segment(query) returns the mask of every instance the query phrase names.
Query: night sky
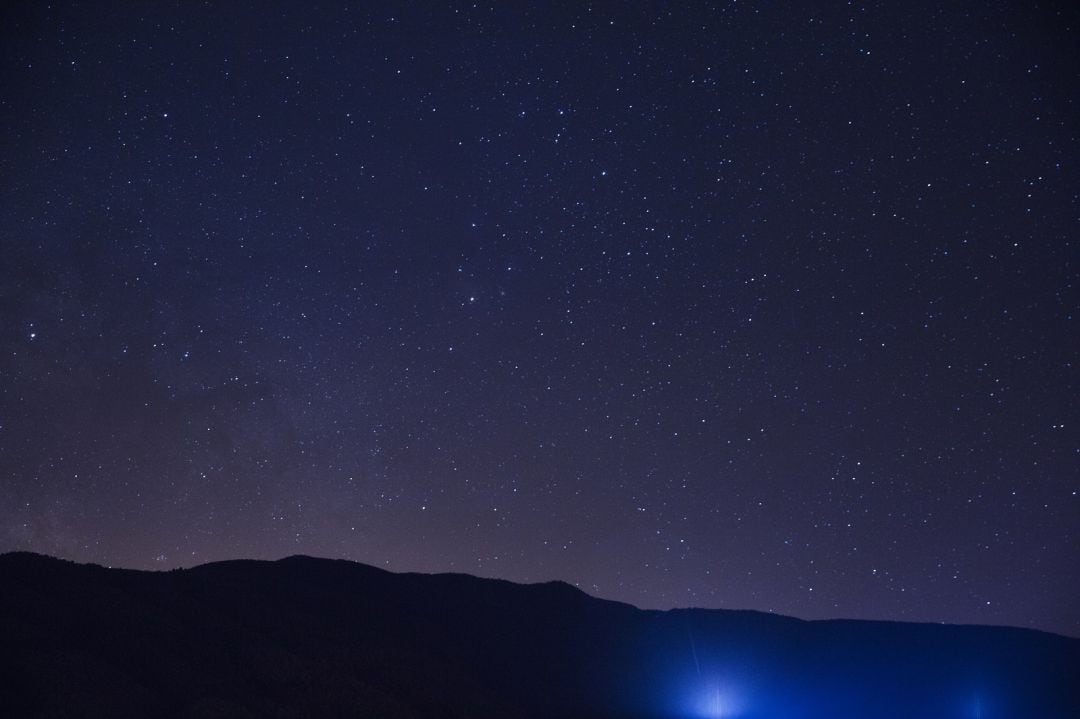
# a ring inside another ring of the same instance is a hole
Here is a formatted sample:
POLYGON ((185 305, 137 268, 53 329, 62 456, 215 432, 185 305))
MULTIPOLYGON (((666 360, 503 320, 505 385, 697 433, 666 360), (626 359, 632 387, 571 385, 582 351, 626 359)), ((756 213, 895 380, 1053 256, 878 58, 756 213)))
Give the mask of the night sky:
POLYGON ((353 559, 396 570, 457 571, 521 581, 564 579, 591 593, 647 607, 755 608, 810 618, 840 617, 1021 625, 1080 635, 1080 344, 1077 324, 1080 210, 1080 11, 1066 3, 916 2, 558 5, 220 2, 58 3, 5 2, 0 26, 0 550, 24 549, 113 566, 164 569, 235 557, 274 558, 297 553, 353 559))

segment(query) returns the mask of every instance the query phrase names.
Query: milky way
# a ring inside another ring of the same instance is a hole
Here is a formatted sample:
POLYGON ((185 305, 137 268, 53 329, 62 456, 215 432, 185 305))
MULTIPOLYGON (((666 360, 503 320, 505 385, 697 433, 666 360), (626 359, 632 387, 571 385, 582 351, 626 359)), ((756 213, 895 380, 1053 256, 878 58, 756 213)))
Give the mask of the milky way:
POLYGON ((238 3, 6 3, 0 25, 0 550, 26 549, 115 566, 165 569, 227 558, 304 554, 348 558, 397 570, 458 571, 522 581, 565 579, 592 593, 648 607, 754 608, 802 616, 1016 624, 1080 635, 1080 383, 1077 376, 1078 10, 1047 3, 913 3, 549 5, 544 10, 465 4, 238 3))

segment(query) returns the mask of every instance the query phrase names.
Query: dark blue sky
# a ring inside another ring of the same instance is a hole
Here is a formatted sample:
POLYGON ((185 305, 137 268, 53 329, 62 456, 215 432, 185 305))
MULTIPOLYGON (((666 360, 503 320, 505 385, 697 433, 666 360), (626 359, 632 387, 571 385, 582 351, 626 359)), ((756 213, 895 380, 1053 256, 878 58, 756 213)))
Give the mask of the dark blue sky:
POLYGON ((518 580, 566 579, 593 593, 647 607, 696 606, 769 610, 802 616, 1019 624, 1080 635, 1080 419, 1077 366, 1079 14, 1065 3, 751 3, 519 6, 317 3, 13 3, 4 4, 0 109, 0 550, 27 549, 98 563, 150 569, 298 553, 349 558, 399 570, 459 571, 518 580))

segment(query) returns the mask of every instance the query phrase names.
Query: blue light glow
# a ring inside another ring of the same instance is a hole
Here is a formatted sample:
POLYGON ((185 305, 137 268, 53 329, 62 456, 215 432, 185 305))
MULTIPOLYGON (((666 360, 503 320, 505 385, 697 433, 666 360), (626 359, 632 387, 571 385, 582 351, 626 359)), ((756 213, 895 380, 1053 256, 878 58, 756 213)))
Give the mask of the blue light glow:
POLYGON ((747 710, 745 697, 741 695, 739 691, 729 683, 719 680, 701 682, 691 690, 689 699, 687 703, 687 716, 702 719, 727 719, 740 716, 747 710))

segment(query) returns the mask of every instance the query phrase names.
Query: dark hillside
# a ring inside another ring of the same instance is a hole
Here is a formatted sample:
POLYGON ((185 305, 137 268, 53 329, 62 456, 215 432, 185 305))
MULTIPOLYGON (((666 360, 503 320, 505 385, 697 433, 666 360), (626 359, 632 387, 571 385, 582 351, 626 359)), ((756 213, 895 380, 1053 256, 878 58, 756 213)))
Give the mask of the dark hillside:
POLYGON ((162 573, 109 569, 16 552, 0 557, 0 714, 15 717, 523 717, 1062 717, 1080 716, 1080 640, 1020 629, 842 621, 808 622, 767 614, 705 610, 648 611, 593 598, 563 583, 521 585, 460 575, 395 574, 352 562, 293 557, 274 562, 233 561, 162 573))

